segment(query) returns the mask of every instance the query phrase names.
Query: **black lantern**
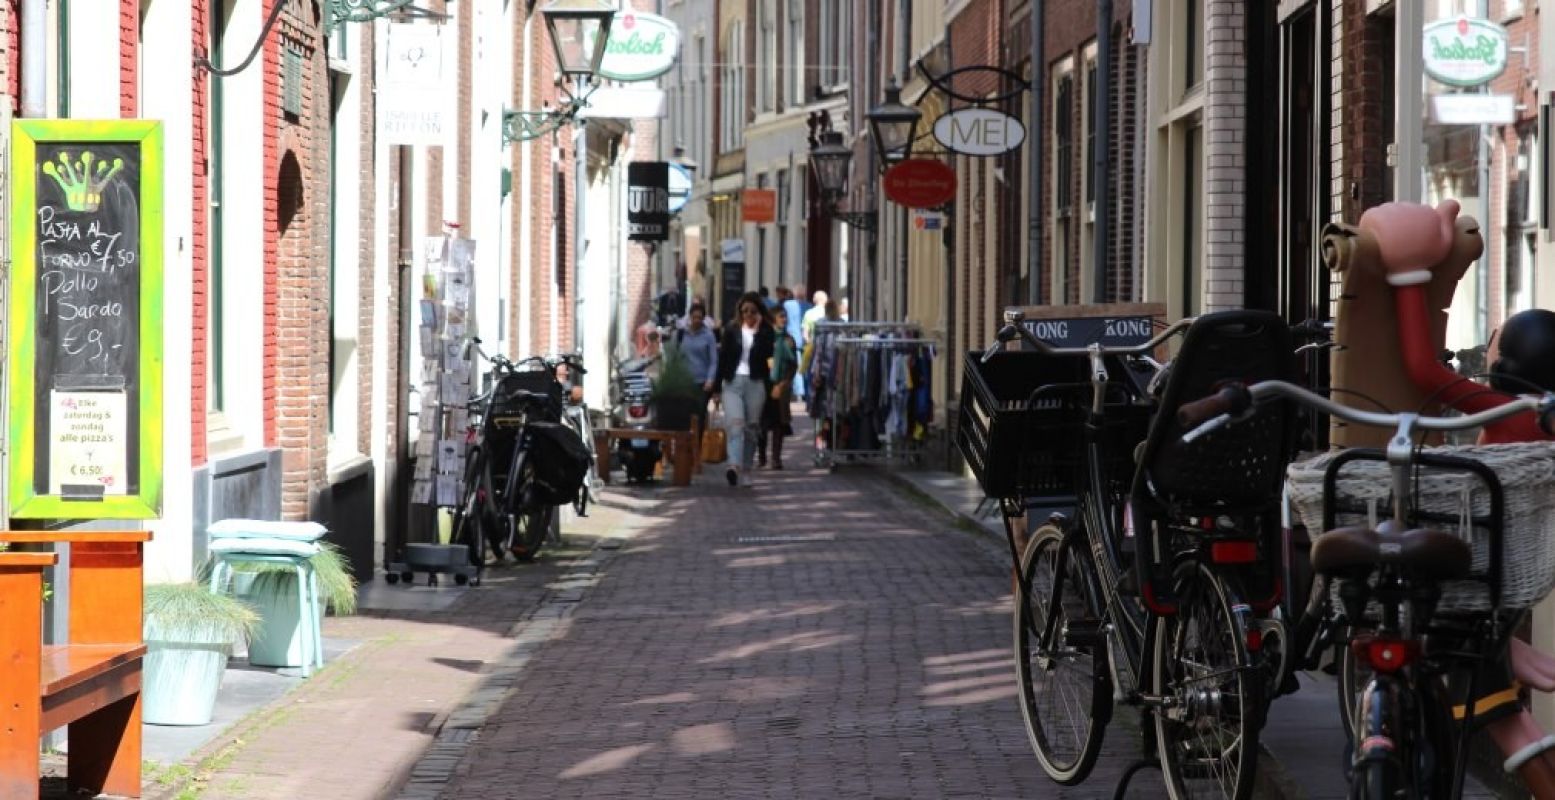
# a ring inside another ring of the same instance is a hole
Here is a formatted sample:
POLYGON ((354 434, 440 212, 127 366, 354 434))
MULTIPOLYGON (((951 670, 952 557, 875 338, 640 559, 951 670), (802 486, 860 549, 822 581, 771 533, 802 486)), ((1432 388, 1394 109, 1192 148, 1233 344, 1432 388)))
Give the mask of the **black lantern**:
POLYGON ((849 167, 853 154, 852 150, 844 144, 842 133, 835 131, 826 131, 820 135, 820 143, 810 151, 810 158, 816 172, 818 181, 825 194, 835 197, 844 193, 848 177, 849 167))
POLYGON ((541 9, 557 55, 559 70, 566 76, 581 76, 585 79, 597 73, 604 55, 610 27, 616 9, 602 0, 555 0, 541 9))
POLYGON ((888 166, 907 157, 914 139, 916 126, 921 117, 921 112, 914 107, 902 103, 900 97, 901 89, 892 81, 884 88, 885 102, 869 110, 866 115, 877 145, 877 150, 882 166, 888 166))

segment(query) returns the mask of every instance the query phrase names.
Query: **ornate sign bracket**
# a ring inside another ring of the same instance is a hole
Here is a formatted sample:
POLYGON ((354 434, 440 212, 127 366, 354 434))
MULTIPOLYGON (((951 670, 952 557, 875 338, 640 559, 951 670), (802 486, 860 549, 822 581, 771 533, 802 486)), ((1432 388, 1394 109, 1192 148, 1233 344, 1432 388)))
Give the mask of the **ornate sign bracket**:
POLYGON ((393 15, 440 20, 446 19, 447 15, 413 5, 413 0, 327 0, 326 20, 326 32, 331 32, 339 25, 346 22, 369 22, 376 19, 393 15))

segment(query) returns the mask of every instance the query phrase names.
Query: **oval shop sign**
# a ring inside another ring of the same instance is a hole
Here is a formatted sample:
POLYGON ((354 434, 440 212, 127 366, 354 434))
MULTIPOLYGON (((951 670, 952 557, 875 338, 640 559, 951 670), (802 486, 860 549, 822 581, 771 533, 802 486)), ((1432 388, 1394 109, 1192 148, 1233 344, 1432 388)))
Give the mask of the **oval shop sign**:
POLYGON ((673 22, 653 14, 635 11, 620 11, 615 14, 610 27, 604 56, 597 74, 602 77, 627 82, 651 80, 669 71, 677 58, 681 32, 673 22))
POLYGON ((993 109, 981 108, 963 108, 940 117, 933 126, 934 136, 939 143, 954 153, 971 156, 994 156, 1004 154, 1021 146, 1025 137, 1025 128, 1018 119, 993 109))
POLYGON ((912 208, 932 208, 946 204, 954 198, 956 189, 956 176, 954 170, 943 162, 927 159, 910 159, 898 163, 886 172, 883 178, 883 188, 887 197, 900 205, 912 208))
POLYGON ((1423 59, 1425 72, 1432 78, 1449 86, 1470 87, 1481 85, 1500 75, 1507 66, 1509 47, 1508 34, 1504 28, 1487 20, 1460 17, 1431 23, 1424 26, 1423 59))

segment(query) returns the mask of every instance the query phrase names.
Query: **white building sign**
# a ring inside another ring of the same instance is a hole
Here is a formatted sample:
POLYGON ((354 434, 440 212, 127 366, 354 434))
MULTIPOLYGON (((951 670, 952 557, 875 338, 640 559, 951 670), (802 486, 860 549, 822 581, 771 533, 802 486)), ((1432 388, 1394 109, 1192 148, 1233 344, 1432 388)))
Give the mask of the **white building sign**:
POLYGON ((610 27, 605 52, 598 74, 603 77, 626 82, 651 80, 669 71, 677 58, 681 34, 673 22, 653 14, 631 10, 616 12, 610 27))
POLYGON ((445 65, 443 59, 442 26, 428 23, 389 23, 387 35, 381 49, 380 78, 376 94, 378 134, 387 144, 408 145, 441 145, 446 143, 446 133, 450 127, 448 101, 450 94, 444 87, 445 65))
POLYGON ((963 155, 984 157, 1000 155, 1020 147, 1025 137, 1025 128, 1017 118, 992 109, 971 107, 957 110, 940 117, 935 123, 933 129, 936 140, 952 152, 963 155))
POLYGON ((1432 122, 1442 125, 1490 125, 1511 124, 1515 118, 1515 99, 1510 95, 1474 94, 1443 94, 1430 97, 1432 122))
POLYGON ((1481 85, 1500 75, 1506 69, 1509 49, 1508 35, 1505 28, 1487 20, 1461 17, 1426 24, 1424 28, 1423 59, 1426 74, 1437 81, 1451 86, 1470 87, 1481 85))

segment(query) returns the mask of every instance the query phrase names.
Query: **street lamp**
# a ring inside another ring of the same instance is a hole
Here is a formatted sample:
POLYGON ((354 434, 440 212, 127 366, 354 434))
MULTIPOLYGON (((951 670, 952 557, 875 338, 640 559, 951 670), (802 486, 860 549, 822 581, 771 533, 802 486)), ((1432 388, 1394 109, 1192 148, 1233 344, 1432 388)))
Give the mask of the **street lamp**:
POLYGON ((671 163, 677 165, 690 172, 695 173, 699 168, 699 164, 687 154, 686 148, 678 142, 673 149, 671 163))
POLYGON ((838 200, 845 194, 850 164, 853 154, 851 149, 843 144, 843 135, 836 131, 827 131, 820 134, 819 143, 810 152, 810 160, 825 198, 828 213, 846 225, 862 230, 874 230, 875 216, 873 211, 851 211, 838 208, 838 200))
POLYGON ((615 8, 602 0, 555 0, 541 9, 555 49, 560 71, 567 77, 578 76, 585 80, 597 73, 604 55, 615 8))
POLYGON ((883 103, 870 109, 866 115, 877 145, 881 167, 885 168, 908 157, 911 145, 915 137, 915 129, 922 113, 914 107, 902 103, 900 98, 901 90, 892 79, 884 89, 885 99, 883 103))
POLYGON ((844 193, 853 152, 850 148, 843 144, 843 135, 836 131, 826 131, 820 135, 820 144, 809 152, 811 161, 816 170, 818 180, 824 193, 830 197, 837 197, 844 193))
POLYGON ((567 100, 561 108, 553 109, 547 104, 537 111, 503 110, 502 142, 504 147, 516 142, 529 141, 554 132, 573 120, 588 103, 590 79, 599 71, 615 9, 601 0, 556 0, 539 10, 544 17, 556 53, 560 72, 586 90, 575 94, 562 87, 567 100))

